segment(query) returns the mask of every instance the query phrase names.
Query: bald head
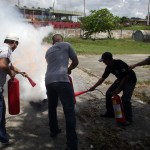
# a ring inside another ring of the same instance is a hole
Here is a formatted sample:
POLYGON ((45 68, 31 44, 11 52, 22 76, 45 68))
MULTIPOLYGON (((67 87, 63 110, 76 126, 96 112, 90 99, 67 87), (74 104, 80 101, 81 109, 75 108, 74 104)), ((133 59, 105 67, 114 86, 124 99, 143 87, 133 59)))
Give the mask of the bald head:
POLYGON ((60 34, 56 34, 52 37, 53 43, 54 44, 57 42, 63 42, 63 36, 60 34))

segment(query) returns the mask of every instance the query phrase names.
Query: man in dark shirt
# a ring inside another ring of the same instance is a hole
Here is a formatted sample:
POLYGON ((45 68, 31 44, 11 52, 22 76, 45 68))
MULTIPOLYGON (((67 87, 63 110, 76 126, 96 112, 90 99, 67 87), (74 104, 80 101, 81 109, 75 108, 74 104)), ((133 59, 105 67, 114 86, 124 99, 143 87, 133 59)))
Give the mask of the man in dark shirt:
POLYGON ((127 64, 121 60, 115 60, 110 52, 105 52, 104 54, 103 52, 101 59, 99 59, 99 61, 104 63, 106 66, 105 70, 102 76, 97 82, 96 84, 89 89, 89 91, 93 91, 97 86, 101 85, 104 81, 109 75, 110 73, 116 76, 117 79, 114 82, 109 88, 106 93, 106 110, 107 110, 105 114, 101 115, 101 117, 114 117, 114 112, 111 98, 112 98, 113 95, 118 94, 122 91, 123 92, 122 97, 122 101, 124 109, 125 116, 128 124, 132 123, 132 113, 131 98, 137 81, 136 76, 133 70, 129 70, 127 64))

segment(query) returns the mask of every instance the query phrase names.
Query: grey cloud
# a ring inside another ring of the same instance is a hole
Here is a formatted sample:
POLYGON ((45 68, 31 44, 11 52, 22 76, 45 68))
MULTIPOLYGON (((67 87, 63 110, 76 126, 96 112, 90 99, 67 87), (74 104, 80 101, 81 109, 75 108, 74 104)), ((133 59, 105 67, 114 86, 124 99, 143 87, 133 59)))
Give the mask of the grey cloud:
MULTIPOLYGON (((93 0, 85 0, 86 15, 87 14, 88 14, 90 10, 96 10, 104 8, 108 8, 114 15, 132 17, 138 17, 145 18, 146 14, 147 16, 148 5, 148 1, 150 0, 93 0)), ((53 2, 55 1, 55 9, 59 9, 75 11, 79 11, 83 12, 84 10, 84 0, 24 0, 20 0, 21 5, 33 6, 38 7, 43 7, 47 8, 51 6, 51 7, 53 6, 53 2)), ((12 1, 16 4, 18 0, 9 0, 7 1, 12 1)))

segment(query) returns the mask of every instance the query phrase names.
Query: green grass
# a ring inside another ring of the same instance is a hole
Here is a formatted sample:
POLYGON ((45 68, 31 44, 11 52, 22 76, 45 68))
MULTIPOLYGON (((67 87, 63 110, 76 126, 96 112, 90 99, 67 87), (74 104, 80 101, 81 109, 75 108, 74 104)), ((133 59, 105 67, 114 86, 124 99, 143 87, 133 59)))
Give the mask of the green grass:
POLYGON ((126 30, 150 30, 150 26, 145 26, 136 25, 128 27, 124 27, 121 29, 126 30))
POLYGON ((85 40, 78 38, 68 38, 64 40, 72 44, 73 48, 75 49, 78 54, 100 54, 104 52, 105 51, 110 51, 114 54, 150 54, 150 43, 139 42, 129 39, 121 39, 117 40, 113 39, 109 40, 94 40, 96 41, 89 40, 85 40))

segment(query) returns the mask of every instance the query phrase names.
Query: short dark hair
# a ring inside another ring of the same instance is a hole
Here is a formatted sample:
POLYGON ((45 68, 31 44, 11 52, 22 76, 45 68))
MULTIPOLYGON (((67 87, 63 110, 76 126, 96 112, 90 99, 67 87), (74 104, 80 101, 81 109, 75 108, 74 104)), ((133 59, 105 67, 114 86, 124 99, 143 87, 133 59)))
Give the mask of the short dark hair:
POLYGON ((5 38, 4 43, 12 44, 16 41, 12 40, 6 39, 5 38))
POLYGON ((4 43, 11 44, 16 43, 17 46, 19 43, 18 41, 6 39, 5 38, 4 43))
POLYGON ((63 36, 60 34, 56 34, 52 36, 52 40, 55 42, 60 42, 58 41, 57 41, 56 37, 61 37, 63 41, 63 36))

